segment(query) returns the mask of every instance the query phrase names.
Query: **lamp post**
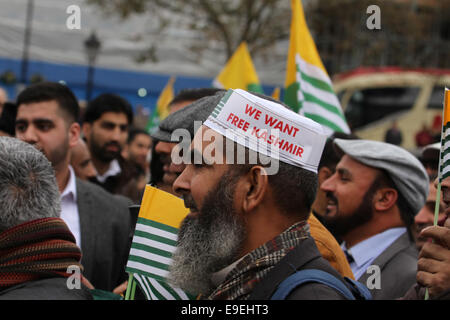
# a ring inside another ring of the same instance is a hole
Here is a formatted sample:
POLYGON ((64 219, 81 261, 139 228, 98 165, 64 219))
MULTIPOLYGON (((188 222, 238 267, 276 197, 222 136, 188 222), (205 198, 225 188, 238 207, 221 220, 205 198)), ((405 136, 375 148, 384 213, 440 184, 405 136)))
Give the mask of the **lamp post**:
POLYGON ((92 32, 90 36, 84 41, 84 46, 88 60, 88 74, 87 78, 86 97, 86 102, 89 102, 91 98, 93 85, 94 65, 101 46, 101 44, 95 33, 96 32, 92 32))

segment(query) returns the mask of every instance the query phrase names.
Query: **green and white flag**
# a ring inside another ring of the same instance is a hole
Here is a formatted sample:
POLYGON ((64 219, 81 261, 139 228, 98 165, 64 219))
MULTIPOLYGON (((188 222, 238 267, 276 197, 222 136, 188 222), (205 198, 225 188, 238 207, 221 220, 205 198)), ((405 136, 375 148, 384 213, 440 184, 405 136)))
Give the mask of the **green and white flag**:
POLYGON ((331 135, 334 131, 350 133, 350 131, 339 102, 334 92, 331 81, 323 65, 314 42, 311 36, 305 20, 302 5, 300 0, 291 0, 292 14, 289 50, 288 54, 284 102, 288 105, 295 111, 321 124, 324 128, 327 134, 331 135))
POLYGON ((167 280, 169 273, 169 268, 172 262, 172 254, 176 250, 178 233, 178 228, 181 222, 187 214, 189 210, 185 208, 182 200, 170 194, 148 185, 147 184, 143 197, 127 264, 126 270, 139 285, 148 300, 190 300, 196 297, 178 288, 173 287, 167 280))

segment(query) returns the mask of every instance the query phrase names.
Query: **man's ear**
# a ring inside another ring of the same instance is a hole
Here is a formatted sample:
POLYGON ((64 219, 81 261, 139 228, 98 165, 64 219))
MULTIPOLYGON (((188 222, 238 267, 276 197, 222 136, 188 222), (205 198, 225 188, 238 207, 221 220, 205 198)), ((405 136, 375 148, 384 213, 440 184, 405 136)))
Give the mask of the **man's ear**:
POLYGON ((243 204, 242 204, 244 212, 251 212, 260 205, 263 201, 268 189, 268 176, 266 170, 261 166, 255 166, 250 169, 250 171, 245 175, 244 188, 245 195, 243 195, 243 204))
POLYGON ((318 182, 319 186, 327 179, 333 175, 333 173, 328 167, 324 166, 320 168, 318 172, 318 182))
POLYGON ((398 199, 398 191, 392 188, 380 188, 375 194, 373 199, 374 203, 375 210, 380 211, 384 211, 388 210, 395 205, 398 199))
POLYGON ((81 132, 80 125, 76 122, 75 122, 71 124, 69 128, 69 146, 70 148, 74 147, 77 143, 80 137, 80 130, 81 132))

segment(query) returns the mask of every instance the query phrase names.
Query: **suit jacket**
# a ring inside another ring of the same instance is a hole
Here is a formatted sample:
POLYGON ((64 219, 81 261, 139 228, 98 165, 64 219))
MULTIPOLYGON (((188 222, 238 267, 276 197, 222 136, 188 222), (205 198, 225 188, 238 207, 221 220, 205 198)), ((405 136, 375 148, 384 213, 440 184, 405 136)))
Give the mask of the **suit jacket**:
POLYGON ((91 282, 96 289, 111 291, 118 285, 126 280, 125 268, 128 257, 131 241, 133 231, 131 226, 130 215, 128 208, 132 201, 124 197, 111 194, 94 184, 76 178, 77 198, 77 202, 80 220, 81 243, 82 257, 81 262, 84 267, 83 275, 91 282))
MULTIPOLYGON (((373 261, 372 265, 379 266, 381 271, 380 278, 380 289, 375 288, 371 289, 367 282, 368 278, 375 275, 365 272, 358 281, 367 286, 371 292, 374 300, 392 300, 402 297, 416 282, 418 252, 414 242, 409 240, 408 233, 404 233, 373 261)), ((369 279, 369 284, 375 282, 369 279)))

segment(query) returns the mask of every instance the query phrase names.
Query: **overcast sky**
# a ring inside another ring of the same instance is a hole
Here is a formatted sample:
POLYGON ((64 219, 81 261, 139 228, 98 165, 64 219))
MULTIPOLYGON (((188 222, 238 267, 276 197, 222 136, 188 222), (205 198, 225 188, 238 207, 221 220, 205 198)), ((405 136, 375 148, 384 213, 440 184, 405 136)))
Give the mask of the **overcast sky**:
MULTIPOLYGON (((98 8, 86 5, 83 0, 34 0, 34 9, 30 53, 30 59, 67 63, 86 64, 86 58, 83 47, 83 41, 88 37, 92 30, 96 31, 102 43, 101 53, 97 61, 97 65, 111 68, 136 70, 168 74, 178 74, 214 78, 223 66, 223 56, 218 56, 216 52, 205 53, 201 61, 197 61, 195 56, 186 49, 190 42, 195 41, 196 35, 186 30, 170 30, 163 36, 152 33, 152 20, 150 15, 135 16, 123 22, 114 17, 106 18, 98 8), (159 45, 157 53, 160 61, 156 63, 137 64, 133 58, 153 41, 157 41, 159 45), (65 26, 69 15, 66 11, 69 5, 78 5, 81 10, 81 30, 70 30, 65 26)), ((26 16, 27 0, 0 0, 0 57, 7 57, 22 58, 23 40, 26 16)), ((261 82, 265 84, 283 85, 285 74, 285 61, 287 53, 287 41, 277 49, 279 59, 268 64, 253 57, 256 69, 261 82)))

